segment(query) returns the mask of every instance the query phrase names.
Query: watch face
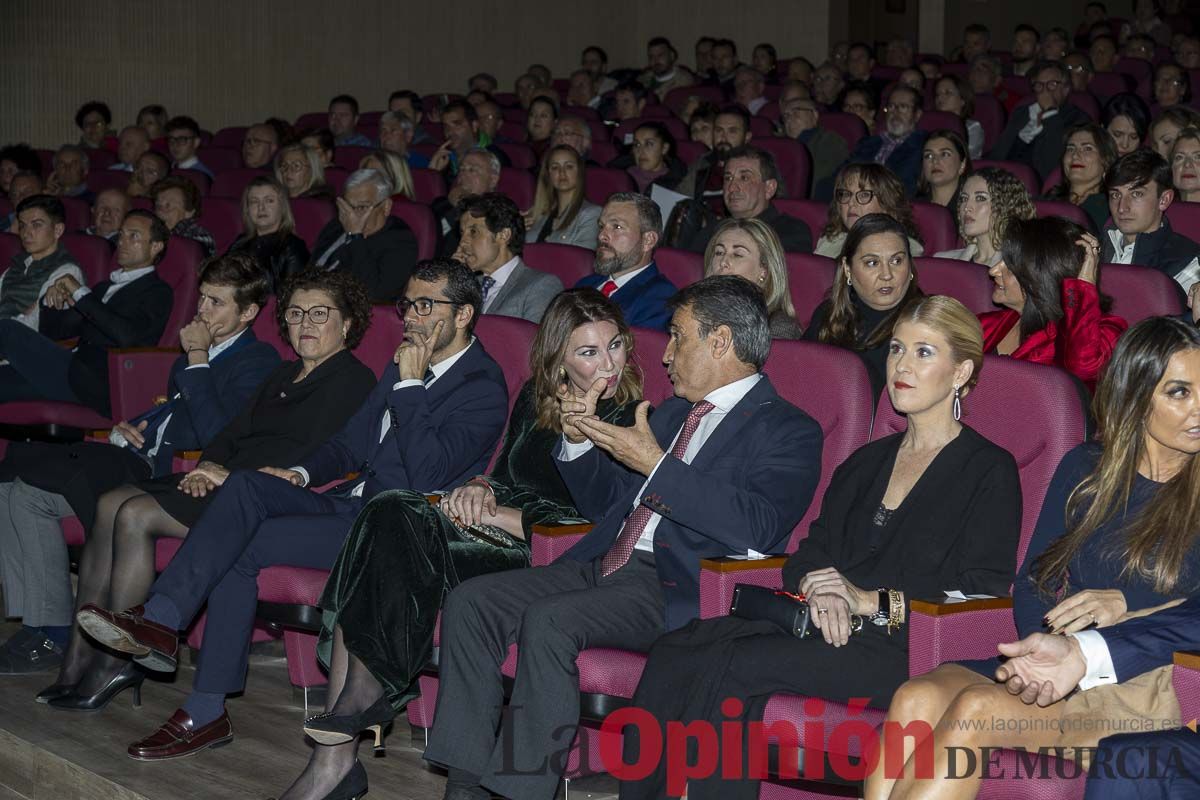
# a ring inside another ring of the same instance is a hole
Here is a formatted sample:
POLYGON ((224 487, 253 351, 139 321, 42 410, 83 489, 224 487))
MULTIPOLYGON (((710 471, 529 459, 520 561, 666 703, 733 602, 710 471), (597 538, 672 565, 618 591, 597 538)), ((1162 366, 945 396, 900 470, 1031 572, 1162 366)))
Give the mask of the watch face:
POLYGON ((876 616, 871 618, 872 623, 877 626, 883 626, 887 625, 889 620, 887 616, 876 616))

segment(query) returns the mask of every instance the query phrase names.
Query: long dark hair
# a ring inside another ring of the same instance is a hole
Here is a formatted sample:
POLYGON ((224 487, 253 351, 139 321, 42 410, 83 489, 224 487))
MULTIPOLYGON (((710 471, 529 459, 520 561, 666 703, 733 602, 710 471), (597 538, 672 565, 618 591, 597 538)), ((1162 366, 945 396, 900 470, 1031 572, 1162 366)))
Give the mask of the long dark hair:
MULTIPOLYGON (((959 157, 964 167, 962 175, 958 178, 958 185, 951 203, 951 212, 956 216, 957 197, 961 190, 966 176, 972 172, 974 168, 969 152, 968 145, 957 131, 946 129, 938 129, 929 133, 925 140, 925 146, 936 139, 943 139, 949 141, 959 157)), ((932 194, 932 188, 926 180, 923 168, 918 181, 916 198, 930 198, 932 194)))
MULTIPOLYGON (((1063 152, 1060 156, 1060 166, 1065 153, 1065 149, 1071 138, 1077 133, 1087 133, 1091 136, 1096 147, 1102 164, 1102 169, 1098 187, 1098 193, 1104 194, 1104 178, 1108 170, 1118 157, 1114 140, 1106 129, 1091 121, 1077 124, 1067 130, 1063 139, 1063 152)), ((1060 183, 1049 192, 1048 197, 1071 202, 1071 187, 1065 170, 1060 183)))
MULTIPOLYGON (((1074 488, 1066 504, 1066 533, 1054 541, 1033 563, 1030 574, 1037 589, 1051 596, 1064 587, 1072 559, 1098 529, 1127 507, 1140 463, 1146 449, 1146 421, 1151 412, 1154 394, 1172 356, 1180 352, 1200 348, 1200 332, 1192 325, 1170 317, 1151 317, 1131 327, 1119 339, 1097 387, 1092 409, 1105 447, 1094 470, 1074 488)), ((1175 476, 1159 486, 1153 500, 1127 525, 1119 540, 1104 556, 1122 565, 1122 578, 1137 577, 1152 583, 1159 594, 1191 593, 1195 586, 1179 587, 1186 556, 1200 532, 1200 461, 1193 456, 1175 476)))
MULTIPOLYGON (((1075 243, 1089 231, 1076 223, 1057 217, 1009 220, 1000 249, 1002 260, 1017 280, 1025 298, 1020 320, 1020 338, 1024 338, 1063 318, 1061 287, 1063 279, 1077 277, 1083 264, 1084 250, 1075 243)), ((1101 295, 1101 309, 1106 310, 1111 307, 1111 298, 1101 295)), ((1097 267, 1096 286, 1100 286, 1100 271, 1097 267)))

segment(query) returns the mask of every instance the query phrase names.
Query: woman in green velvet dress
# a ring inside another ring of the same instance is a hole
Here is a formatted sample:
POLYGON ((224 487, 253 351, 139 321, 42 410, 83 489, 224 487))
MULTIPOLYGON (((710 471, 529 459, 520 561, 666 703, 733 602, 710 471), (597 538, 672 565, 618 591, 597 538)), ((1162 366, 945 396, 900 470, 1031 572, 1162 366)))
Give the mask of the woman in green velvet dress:
POLYGON ((599 381, 606 383, 596 414, 609 423, 630 426, 642 394, 642 378, 633 360, 633 338, 618 306, 593 288, 567 290, 556 297, 546 311, 530 354, 531 379, 524 385, 513 406, 501 452, 490 475, 476 477, 433 504, 421 493, 397 490, 380 493, 361 511, 332 571, 322 597, 323 625, 318 653, 329 670, 328 712, 306 721, 305 730, 318 744, 306 769, 283 796, 283 800, 356 797, 366 790, 366 774, 356 757, 358 734, 369 727, 377 732, 416 695, 416 679, 431 655, 434 625, 444 596, 462 581, 483 573, 530 566, 529 541, 532 526, 579 517, 554 463, 553 453, 560 439, 559 400, 571 394, 581 396, 599 381))

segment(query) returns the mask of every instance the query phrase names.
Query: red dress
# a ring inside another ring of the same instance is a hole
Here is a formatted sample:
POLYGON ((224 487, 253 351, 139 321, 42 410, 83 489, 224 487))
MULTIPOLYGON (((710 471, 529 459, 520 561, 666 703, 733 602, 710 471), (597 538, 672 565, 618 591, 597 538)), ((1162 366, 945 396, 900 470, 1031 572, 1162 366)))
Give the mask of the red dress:
MULTIPOLYGON (((1092 391, 1103 367, 1111 356, 1117 339, 1129 326, 1123 318, 1105 313, 1100 309, 1098 289, 1092 284, 1072 277, 1063 280, 1061 291, 1064 315, 1061 319, 1026 337, 1010 355, 1014 358, 1058 366, 1076 376, 1092 391)), ((1019 313, 1010 309, 979 314, 983 335, 985 353, 994 353, 998 345, 1019 321, 1019 313)))

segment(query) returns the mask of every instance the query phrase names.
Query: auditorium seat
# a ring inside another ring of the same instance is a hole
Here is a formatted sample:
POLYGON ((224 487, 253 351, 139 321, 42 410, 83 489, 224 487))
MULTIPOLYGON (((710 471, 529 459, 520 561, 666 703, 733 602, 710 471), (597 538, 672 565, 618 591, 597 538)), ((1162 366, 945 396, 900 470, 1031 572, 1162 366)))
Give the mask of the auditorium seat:
POLYGON ((1101 109, 1096 99, 1090 92, 1082 91, 1073 91, 1068 94, 1067 102, 1086 113, 1090 117, 1093 122, 1099 121, 1101 109))
POLYGON ((606 167, 593 167, 586 170, 585 181, 585 196, 590 202, 603 206, 611 194, 622 192, 637 192, 637 187, 632 177, 625 170, 606 167))
POLYGON ((329 200, 321 198, 291 198, 289 202, 295 222, 295 234, 305 241, 307 247, 311 251, 322 228, 332 219, 336 216, 335 208, 329 200))
POLYGON ((1041 191, 1043 195, 1048 195, 1054 191, 1063 180, 1062 174, 1062 170, 1060 166, 1056 166, 1050 173, 1042 183, 1042 187, 1041 191))
POLYGON ((78 197, 59 197, 64 207, 66 219, 65 223, 66 229, 74 231, 86 229, 91 223, 91 210, 88 202, 78 197))
POLYGON ((240 200, 246 188, 253 179, 271 174, 261 169, 241 167, 236 169, 227 170, 217 174, 212 183, 209 196, 229 198, 240 200))
POLYGON ((1153 69, 1152 65, 1148 62, 1141 59, 1125 56, 1121 56, 1117 60, 1113 68, 1114 72, 1127 75, 1131 77, 1135 83, 1143 80, 1147 80, 1152 77, 1153 69))
POLYGON ((1200 202, 1187 202, 1176 199, 1165 211, 1173 230, 1195 241, 1200 242, 1200 202))
POLYGON ((289 342, 281 336, 278 321, 276 317, 276 309, 277 303, 276 296, 272 294, 256 318, 252 326, 255 336, 260 340, 272 345, 284 361, 293 360, 297 357, 289 342))
POLYGON ((1109 72, 1105 73, 1096 73, 1088 85, 1088 91, 1092 93, 1101 104, 1105 103, 1114 95, 1135 90, 1136 82, 1129 75, 1119 72, 1109 72))
POLYGON ((1006 75, 1002 79, 1002 86, 1009 92, 1021 98, 1028 98, 1032 93, 1031 85, 1031 80, 1028 76, 1006 75))
POLYGON ((775 123, 779 122, 781 118, 781 110, 777 100, 771 100, 760 108, 756 116, 765 118, 775 123))
POLYGON ((674 395, 674 389, 662 361, 669 338, 665 331, 645 328, 633 328, 635 364, 641 369, 643 377, 643 398, 649 401, 656 407, 674 395))
POLYGON ((767 137, 775 136, 776 130, 774 122, 768 118, 756 115, 750 118, 750 131, 755 142, 767 137))
POLYGON ((1031 197, 1037 197, 1041 195, 1041 181, 1034 169, 1027 164, 1020 162, 985 159, 980 159, 973 162, 975 169, 990 167, 1002 169, 1011 173, 1024 184, 1031 197))
POLYGON ((23 250, 20 238, 14 233, 0 233, 0 271, 6 270, 9 266, 14 256, 23 250))
POLYGON ((104 149, 88 149, 87 152, 89 170, 106 170, 116 162, 116 154, 110 150, 104 149))
POLYGON ((919 257, 914 260, 920 286, 926 295, 948 295, 958 300, 974 314, 997 310, 991 299, 994 284, 984 266, 972 262, 932 257, 919 257))
POLYGON ((512 168, 503 168, 496 189, 496 190, 510 198, 521 211, 528 210, 533 204, 535 192, 535 186, 534 179, 528 171, 512 168))
POLYGON ((1113 302, 1111 312, 1125 319, 1131 326, 1140 320, 1153 316, 1176 316, 1185 312, 1186 306, 1178 283, 1158 270, 1138 265, 1104 264, 1100 266, 1100 284, 1102 293, 1111 297, 1113 302))
POLYGON ((537 160, 531 147, 521 141, 516 142, 499 142, 495 145, 507 156, 513 168, 534 170, 537 165, 537 160))
POLYGON ((242 161, 240 148, 229 148, 210 146, 206 146, 199 149, 197 156, 201 162, 212 171, 215 175, 227 170, 240 168, 244 166, 242 161))
POLYGON ((106 170, 93 170, 89 172, 86 181, 88 189, 96 195, 108 189, 125 190, 131 177, 131 173, 119 170, 106 170))
POLYGON ((785 253, 788 275, 788 286, 795 312, 795 319, 803 328, 807 329, 815 309, 828 297, 836 271, 836 262, 831 258, 813 254, 785 253))
POLYGON ((211 141, 211 145, 219 147, 234 148, 241 148, 248 126, 231 126, 220 129, 214 133, 211 141))
POLYGON ((681 87, 668 91, 662 103, 678 114, 687 105, 689 98, 694 96, 720 107, 725 101, 724 92, 720 87, 713 86, 695 85, 693 86, 681 87))
POLYGON ((933 110, 925 110, 922 114, 917 124, 918 129, 929 132, 940 129, 949 129, 959 134, 965 143, 967 139, 966 129, 962 118, 952 113, 933 110))
POLYGON ((330 188, 336 197, 342 194, 349 172, 335 165, 325 168, 325 175, 326 183, 330 188))
POLYGON ((329 116, 328 111, 322 111, 320 112, 310 112, 299 115, 294 122, 294 128, 298 135, 309 129, 318 129, 328 127, 329 121, 329 116))
POLYGON ((914 222, 921 233, 924 244, 924 253, 935 253, 958 248, 958 235, 955 221, 948 209, 935 203, 922 201, 912 201, 912 209, 914 222))
POLYGON ((563 107, 560 112, 560 116, 575 116, 586 121, 602 121, 598 111, 592 108, 585 106, 572 106, 568 105, 563 107))
MULTIPOLYGON (((113 245, 102 237, 80 233, 65 233, 61 240, 62 245, 67 249, 80 267, 88 285, 92 286, 108 278, 111 271, 110 260, 113 253, 113 245)), ((0 254, 0 266, 8 266, 0 254)))
POLYGON ((809 227, 814 245, 820 237, 828 221, 829 207, 828 203, 812 200, 776 198, 772 202, 778 211, 789 216, 802 220, 809 227))
POLYGON ((199 170, 193 169, 180 169, 176 168, 171 170, 171 175, 185 178, 195 186, 201 197, 207 196, 210 192, 212 180, 207 174, 199 170))
POLYGON ((417 242, 417 257, 422 260, 431 258, 435 255, 438 241, 436 221, 432 211, 427 205, 411 201, 401 195, 392 196, 391 215, 404 221, 413 232, 417 242))
POLYGON ((702 143, 689 140, 684 141, 677 141, 678 157, 688 165, 692 165, 695 161, 709 152, 709 148, 702 143))
POLYGON ((1076 223, 1090 230, 1093 226, 1090 217, 1078 206, 1066 201, 1056 200, 1033 200, 1038 217, 1057 216, 1076 223))
POLYGON ((984 142, 982 152, 987 153, 995 143, 1005 127, 1007 115, 1004 107, 992 93, 976 93, 974 102, 975 108, 974 117, 980 124, 984 132, 984 142))
POLYGON ((243 224, 240 199, 220 197, 209 197, 204 199, 198 221, 200 225, 211 233, 216 243, 216 253, 225 253, 243 229, 243 224))
POLYGON ((806 146, 797 140, 783 137, 769 136, 763 137, 755 136, 750 143, 772 154, 783 181, 776 196, 798 199, 808 198, 812 170, 811 157, 806 146))
POLYGON ((503 120, 520 126, 523 131, 525 130, 525 125, 527 121, 528 113, 524 108, 518 107, 506 107, 501 110, 503 120))
POLYGON ((704 267, 702 254, 675 248, 658 248, 654 254, 654 261, 661 274, 678 288, 683 288, 694 283, 702 278, 704 267))
POLYGON ((336 146, 334 154, 334 163, 348 172, 353 172, 359 169, 359 165, 362 159, 373 152, 373 148, 369 147, 355 146, 336 146))
POLYGON ((868 135, 867 127, 861 118, 847 112, 822 111, 817 125, 838 135, 846 142, 850 152, 853 152, 858 142, 868 135))
POLYGON ((573 245, 544 242, 524 244, 521 256, 529 267, 554 275, 559 278, 565 288, 571 288, 584 277, 592 273, 595 259, 594 251, 586 248, 573 245))
MULTIPOLYGON (((179 342, 178 335, 180 329, 194 318, 197 309, 199 264, 204 260, 204 252, 200 244, 193 240, 172 235, 169 240, 165 253, 157 268, 157 275, 171 287, 173 292, 172 310, 159 341, 159 347, 177 347, 179 342)), ((117 269, 114 256, 112 268, 117 269)))
POLYGON ((447 192, 445 181, 441 173, 427 168, 411 168, 410 172, 412 176, 415 199, 419 202, 429 204, 436 198, 445 196, 447 192))

